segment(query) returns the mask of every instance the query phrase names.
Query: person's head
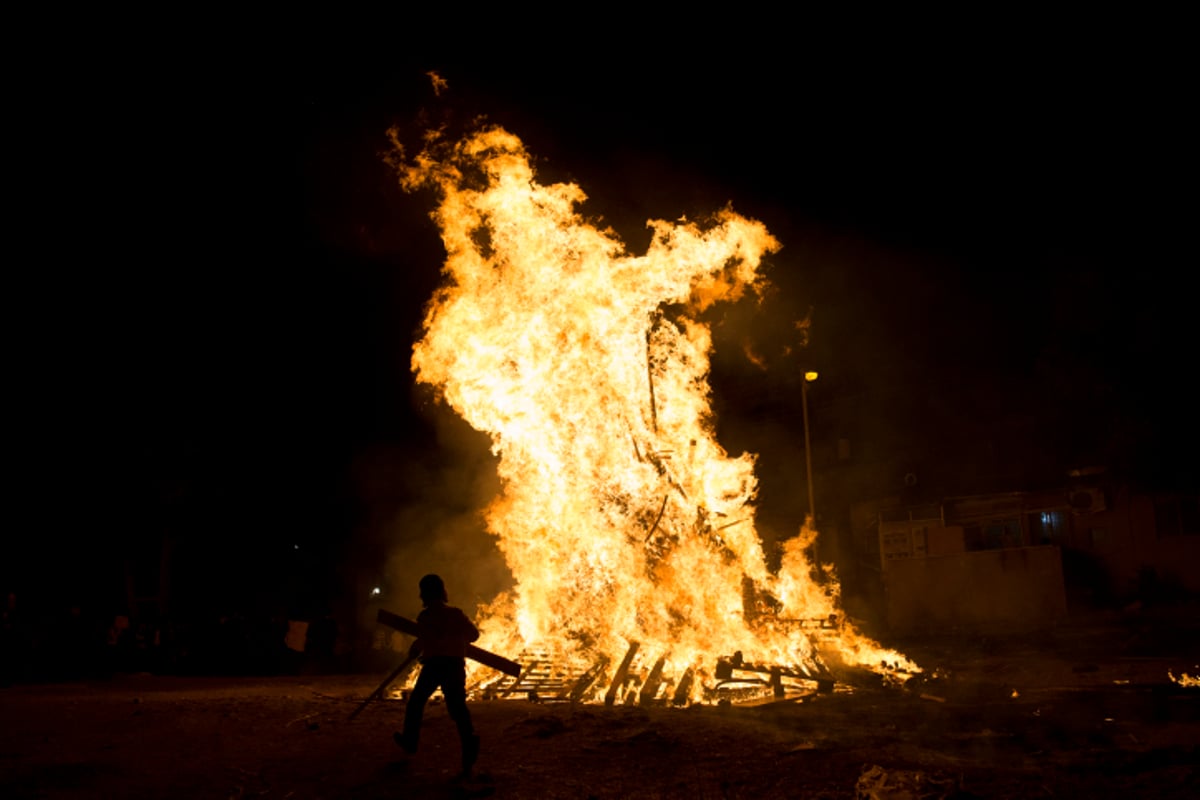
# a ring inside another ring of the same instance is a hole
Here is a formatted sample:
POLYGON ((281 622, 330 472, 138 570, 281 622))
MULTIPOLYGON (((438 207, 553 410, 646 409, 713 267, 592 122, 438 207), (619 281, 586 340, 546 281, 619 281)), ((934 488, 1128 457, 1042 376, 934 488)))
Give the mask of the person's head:
POLYGON ((420 596, 423 604, 428 605, 437 602, 447 602, 448 597, 443 580, 439 575, 433 574, 427 574, 420 580, 419 585, 420 596))

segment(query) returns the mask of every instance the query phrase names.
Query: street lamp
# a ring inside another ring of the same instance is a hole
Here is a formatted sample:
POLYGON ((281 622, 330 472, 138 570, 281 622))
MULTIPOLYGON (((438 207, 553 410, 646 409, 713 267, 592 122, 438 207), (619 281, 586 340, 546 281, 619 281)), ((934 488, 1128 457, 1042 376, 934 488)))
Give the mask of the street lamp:
POLYGON ((807 396, 809 383, 816 381, 818 377, 817 371, 806 371, 802 385, 802 402, 807 485, 808 493, 808 521, 809 527, 815 526, 815 510, 813 484, 811 452, 807 396))

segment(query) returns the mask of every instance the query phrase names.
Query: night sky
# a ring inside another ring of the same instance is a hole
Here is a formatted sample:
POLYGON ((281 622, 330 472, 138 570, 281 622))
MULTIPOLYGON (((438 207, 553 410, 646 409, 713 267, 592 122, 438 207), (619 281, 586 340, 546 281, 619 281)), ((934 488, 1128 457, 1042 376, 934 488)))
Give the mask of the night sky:
MULTIPOLYGON (((325 606, 329 587, 374 563, 439 513, 466 519, 491 491, 485 441, 435 413, 407 369, 411 345, 443 258, 426 195, 404 195, 382 159, 390 124, 410 133, 431 120, 464 132, 480 116, 521 136, 546 180, 575 180, 590 197, 582 212, 612 225, 636 252, 645 246, 647 218, 701 217, 725 206, 763 222, 783 244, 766 269, 776 288, 758 319, 732 309, 716 326, 714 396, 721 439, 732 452, 788 441, 761 459, 772 475, 803 479, 798 377, 806 367, 821 370, 809 400, 818 444, 848 438, 857 452, 887 465, 879 494, 910 470, 930 495, 1053 486, 1069 467, 1100 463, 1148 488, 1197 488, 1191 254, 1192 143, 1176 50, 1054 38, 1034 43, 907 48, 827 47, 805 57, 734 58, 731 54, 565 64, 472 64, 450 58, 333 57, 316 51, 277 57, 121 58, 39 103, 49 121, 27 127, 31 138, 45 135, 61 178, 39 188, 34 207, 46 209, 46 310, 39 313, 40 356, 31 357, 36 415, 28 473, 39 515, 6 580, 30 582, 43 572, 82 576, 114 568, 123 553, 169 529, 188 576, 179 594, 234 604, 245 600, 233 587, 259 580, 284 588, 292 614, 325 606), (794 321, 811 313, 810 344, 798 352, 794 321), (436 69, 450 88, 435 98, 427 71, 436 69), (743 358, 746 344, 767 360, 765 372, 743 358)), ((796 524, 798 487, 775 480, 763 486, 763 516, 796 524)))

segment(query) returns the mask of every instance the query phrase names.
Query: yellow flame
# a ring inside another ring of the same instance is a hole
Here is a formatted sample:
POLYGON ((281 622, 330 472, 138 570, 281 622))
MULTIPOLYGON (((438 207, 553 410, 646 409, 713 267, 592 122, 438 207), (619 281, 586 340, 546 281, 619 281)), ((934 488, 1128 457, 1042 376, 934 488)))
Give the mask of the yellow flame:
POLYGON ((1183 687, 1200 687, 1200 675, 1192 676, 1187 673, 1181 673, 1178 677, 1174 675, 1172 671, 1168 670, 1168 676, 1171 681, 1183 687))
POLYGON ((442 92, 448 89, 448 83, 440 74, 435 71, 429 71, 425 73, 430 80, 435 95, 440 96, 442 92))
MULTIPOLYGON (((779 574, 769 572, 755 525, 755 457, 729 455, 715 439, 708 385, 711 333, 697 315, 712 305, 762 293, 762 258, 781 246, 762 224, 724 208, 708 221, 649 221, 652 238, 645 255, 630 254, 612 230, 601 230, 578 215, 586 194, 575 184, 539 184, 521 140, 493 126, 452 144, 428 136, 423 152, 408 160, 399 149, 396 161, 404 188, 434 187, 441 199, 434 214, 447 253, 443 285, 430 302, 411 363, 419 381, 436 387, 448 404, 470 424, 491 436, 503 489, 487 511, 487 523, 513 575, 515 588, 482 611, 480 646, 511 654, 536 646, 591 663, 603 656, 616 663, 634 641, 648 664, 663 657, 668 684, 689 668, 698 676, 696 697, 716 658, 740 651, 748 661, 820 670, 813 642, 797 622, 836 616, 838 597, 833 574, 819 587, 806 554, 816 532, 807 528, 788 545, 779 574), (771 614, 746 613, 745 579, 761 594, 778 600, 771 614)), ((838 658, 849 664, 910 664, 901 655, 882 649, 842 623, 833 637, 838 658)))

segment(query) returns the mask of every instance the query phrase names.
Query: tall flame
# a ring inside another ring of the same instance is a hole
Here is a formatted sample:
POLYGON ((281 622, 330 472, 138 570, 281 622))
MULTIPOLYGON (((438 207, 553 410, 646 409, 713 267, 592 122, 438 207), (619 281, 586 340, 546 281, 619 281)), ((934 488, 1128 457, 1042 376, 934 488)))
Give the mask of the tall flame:
MULTIPOLYGON (((644 255, 631 255, 613 231, 585 222, 576 209, 587 198, 576 184, 540 184, 519 138, 493 126, 452 144, 431 136, 420 155, 395 160, 405 190, 433 186, 441 200, 434 214, 447 252, 443 286, 431 300, 411 363, 419 381, 437 387, 445 401, 472 426, 490 435, 503 488, 486 513, 487 523, 515 579, 514 588, 481 612, 482 646, 508 653, 537 645, 586 660, 619 658, 634 641, 676 678, 688 668, 704 678, 716 657, 740 651, 746 660, 814 668, 819 658, 807 633, 783 620, 826 618, 837 613, 836 583, 816 585, 806 553, 814 532, 806 529, 789 545, 779 574, 769 571, 755 525, 755 458, 748 453, 732 458, 715 439, 708 381, 712 333, 699 315, 711 306, 762 292, 761 260, 780 246, 762 224, 725 209, 704 223, 649 221, 652 238, 644 255), (759 615, 746 607, 746 584, 773 600, 772 613, 759 615)), ((841 659, 851 663, 905 662, 902 656, 882 650, 843 624, 834 640, 841 659)))

